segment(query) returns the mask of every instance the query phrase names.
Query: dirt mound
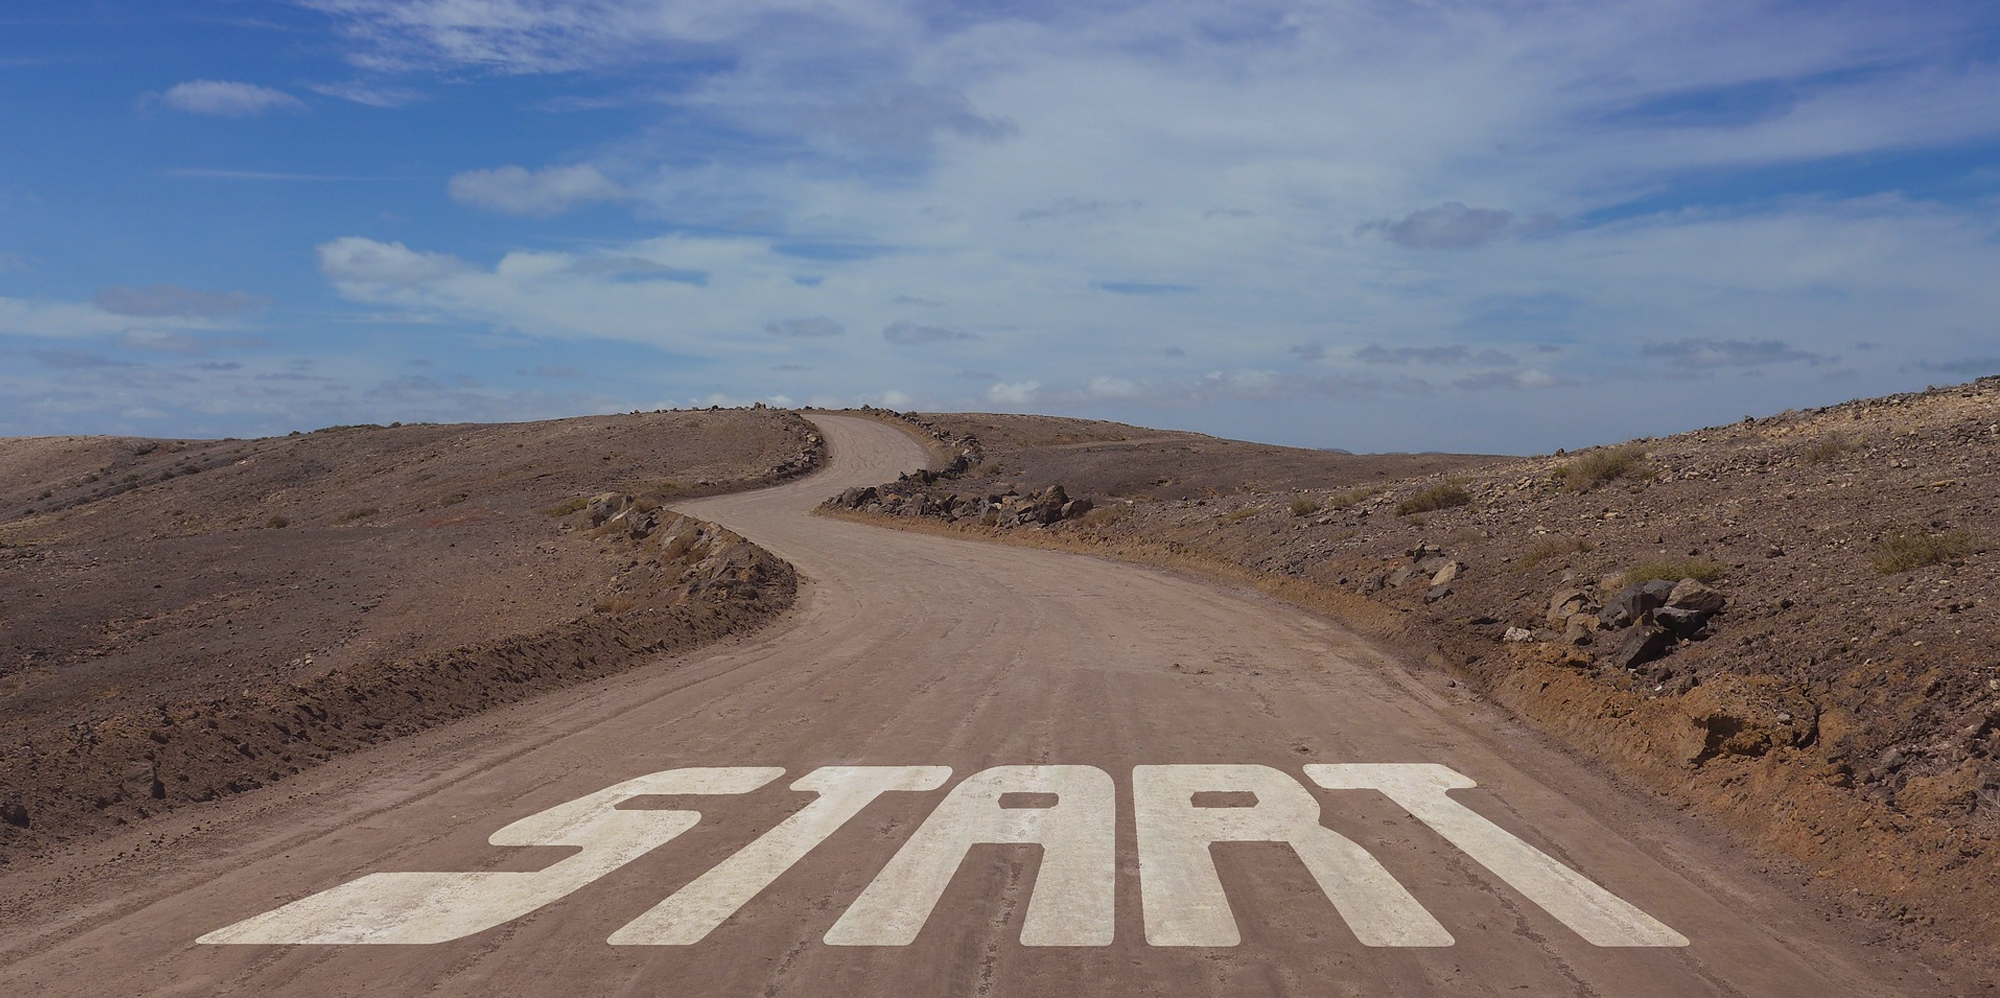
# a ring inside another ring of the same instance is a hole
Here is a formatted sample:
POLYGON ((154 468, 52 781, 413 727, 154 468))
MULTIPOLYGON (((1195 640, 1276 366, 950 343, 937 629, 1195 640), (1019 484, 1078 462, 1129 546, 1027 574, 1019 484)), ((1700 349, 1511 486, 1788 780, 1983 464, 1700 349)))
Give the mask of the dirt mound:
POLYGON ((628 666, 647 653, 683 650, 759 623, 788 607, 797 582, 792 569, 734 535, 662 510, 661 499, 760 485, 805 471, 820 461, 819 436, 797 415, 764 410, 645 414, 498 426, 347 428, 259 441, 176 442, 57 438, 0 441, 12 502, 25 492, 43 509, 0 525, 0 719, 0 859, 168 807, 270 783, 330 755, 628 666), (617 515, 593 512, 615 499, 617 515))
MULTIPOLYGON (((1166 499, 1134 483, 1130 469, 1077 467, 1050 442, 1006 452, 1009 416, 926 416, 942 432, 976 432, 1002 469, 1066 466, 1066 493, 1097 499, 1085 516, 1002 529, 948 513, 936 492, 989 497, 1037 483, 1009 473, 942 482, 894 510, 940 528, 1081 549, 1241 579, 1340 615, 1361 631, 1404 643, 1574 748, 1597 757, 1798 865, 1804 883, 1832 908, 1863 912, 1969 955, 2000 950, 2000 633, 2000 378, 1973 384, 1796 412, 1611 448, 1509 461, 1464 460, 1442 473, 1324 479, 1316 466, 1288 476, 1275 455, 1259 489, 1166 499), (1688 577, 1715 591, 1719 606, 1676 619, 1664 595, 1688 577), (1604 609, 1646 579, 1663 581, 1659 601, 1626 604, 1624 618, 1604 609)), ((1213 474, 1205 454, 1189 449, 1159 477, 1198 482, 1213 474)), ((1036 419, 1016 439, 1047 439, 1036 419)))

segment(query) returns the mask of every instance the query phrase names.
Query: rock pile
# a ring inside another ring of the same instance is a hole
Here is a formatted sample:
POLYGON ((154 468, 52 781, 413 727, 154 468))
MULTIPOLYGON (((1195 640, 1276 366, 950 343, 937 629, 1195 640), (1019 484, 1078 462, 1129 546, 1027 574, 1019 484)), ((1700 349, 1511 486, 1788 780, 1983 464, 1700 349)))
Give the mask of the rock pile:
POLYGON ((1452 583, 1467 570, 1464 563, 1449 556, 1438 546, 1427 542, 1421 542, 1406 552, 1404 562, 1376 578, 1363 587, 1364 592, 1378 592, 1385 589, 1399 589, 1418 583, 1426 586, 1424 603, 1435 603, 1453 595, 1452 583))
MULTIPOLYGON (((1651 580, 1624 586, 1600 603, 1588 589, 1569 587, 1557 591, 1548 599, 1543 629, 1509 628, 1506 641, 1544 640, 1603 649, 1595 660, 1598 666, 1636 672, 1662 658, 1683 642, 1708 638, 1712 621, 1727 608, 1726 595, 1694 578, 1676 580, 1651 580)), ((1645 674, 1659 682, 1673 677, 1672 669, 1656 666, 1645 674)))
POLYGON ((592 498, 583 510, 584 521, 597 536, 620 535, 633 543, 646 561, 661 569, 680 568, 677 578, 656 581, 683 586, 683 599, 705 592, 754 598, 766 583, 791 571, 790 566, 726 528, 668 510, 630 494, 604 493, 592 498))
POLYGON ((1095 507, 1089 498, 1071 498, 1059 483, 1029 495, 1014 493, 969 497, 924 487, 938 479, 925 472, 882 486, 850 489, 822 504, 824 508, 855 510, 882 515, 930 517, 948 522, 971 521, 987 527, 1006 528, 1049 525, 1083 516, 1095 507))
POLYGON ((903 421, 924 430, 953 456, 942 469, 923 469, 900 475, 896 481, 878 486, 851 488, 821 504, 822 509, 851 510, 881 515, 935 518, 950 523, 968 521, 995 528, 1050 525, 1083 516, 1095 507, 1089 498, 1071 498, 1059 482, 1026 496, 1013 492, 970 497, 932 486, 962 478, 983 461, 984 448, 976 436, 968 433, 955 436, 933 422, 914 415, 864 406, 862 410, 903 421))

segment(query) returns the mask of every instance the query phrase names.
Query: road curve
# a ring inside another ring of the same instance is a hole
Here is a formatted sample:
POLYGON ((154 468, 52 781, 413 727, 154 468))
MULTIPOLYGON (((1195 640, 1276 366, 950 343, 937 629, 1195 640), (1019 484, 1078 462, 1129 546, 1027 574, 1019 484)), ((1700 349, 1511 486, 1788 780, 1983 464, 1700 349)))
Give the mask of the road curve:
POLYGON ((279 786, 163 818, 140 834, 73 853, 49 869, 5 873, 14 908, 0 915, 0 992, 24 995, 1049 995, 1874 995, 1900 990, 1707 838, 1614 791, 1460 695, 1417 680, 1352 636, 1310 615, 1203 584, 1098 559, 900 532, 809 516, 817 501, 847 485, 879 482, 926 460, 922 447, 889 423, 816 415, 833 451, 826 471, 784 487, 687 503, 684 510, 728 525, 794 563, 807 581, 795 613, 764 633, 334 761, 279 786))

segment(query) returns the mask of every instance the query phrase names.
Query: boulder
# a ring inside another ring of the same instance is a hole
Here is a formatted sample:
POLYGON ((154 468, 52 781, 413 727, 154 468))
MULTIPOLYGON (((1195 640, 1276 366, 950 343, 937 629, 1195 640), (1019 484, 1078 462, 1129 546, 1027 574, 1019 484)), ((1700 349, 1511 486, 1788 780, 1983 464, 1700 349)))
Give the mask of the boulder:
POLYGON ((849 509, 857 509, 878 498, 877 488, 870 486, 866 487, 851 488, 843 492, 839 501, 840 505, 849 509))
POLYGON ((1663 656, 1673 647, 1675 640, 1671 633, 1661 628, 1642 625, 1632 629, 1603 656, 1599 660, 1599 664, 1608 668, 1634 670, 1663 656))
POLYGON ((660 525, 660 517, 657 510, 638 511, 634 510, 624 517, 630 538, 637 540, 641 540, 652 534, 660 525))
POLYGON ((1550 598, 1546 615, 1547 620, 1553 625, 1564 625, 1570 617, 1578 613, 1593 612, 1594 606, 1588 595, 1579 589, 1569 588, 1557 592, 1550 598))
POLYGON ((1509 626, 1503 635, 1502 640, 1511 643, 1525 643, 1534 640, 1534 634, 1530 629, 1509 626))
POLYGON ((1576 613, 1567 618, 1562 638, 1565 643, 1577 646, 1582 646, 1591 644, 1598 629, 1598 619, 1594 614, 1584 613, 1576 613))
POLYGON ((1676 584, 1665 580, 1654 580, 1627 586, 1605 604, 1599 613, 1600 621, 1611 627, 1623 627, 1643 621, 1648 613, 1664 604, 1676 584))
POLYGON ((1435 570, 1431 577, 1432 586, 1443 586, 1453 581, 1458 577, 1465 567, 1462 563, 1455 560, 1450 560, 1435 570))
POLYGON ((1392 588, 1400 588, 1410 582, 1419 573, 1414 566, 1406 565, 1396 569, 1390 573, 1384 581, 1386 586, 1392 588))
POLYGON ((587 506, 589 521, 592 527, 600 526, 626 507, 628 500, 626 496, 616 493, 603 493, 591 499, 587 506))
POLYGON ((1698 611, 1682 609, 1669 606, 1664 606, 1652 611, 1652 621, 1684 639, 1693 637, 1701 632, 1707 623, 1709 615, 1698 611))
POLYGON ((1450 585, 1435 585, 1429 589, 1424 598, 1426 604, 1434 603, 1449 597, 1454 594, 1450 585))
POLYGON ((1060 510, 1062 519, 1074 519, 1090 512, 1094 505, 1089 498, 1079 498, 1071 500, 1063 505, 1060 510))
POLYGON ((1700 614, 1706 617, 1720 612, 1726 607, 1727 597, 1723 593, 1691 578, 1685 578, 1674 585, 1665 602, 1666 607, 1700 614))

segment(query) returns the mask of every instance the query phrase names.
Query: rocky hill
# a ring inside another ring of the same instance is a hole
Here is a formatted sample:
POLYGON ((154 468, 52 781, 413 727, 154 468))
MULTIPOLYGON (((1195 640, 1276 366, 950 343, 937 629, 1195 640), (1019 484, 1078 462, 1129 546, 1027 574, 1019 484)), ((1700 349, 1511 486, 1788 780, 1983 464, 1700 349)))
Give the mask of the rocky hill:
POLYGON ((337 753, 629 666, 647 654, 681 650, 760 624, 789 607, 797 580, 791 568, 728 531, 662 510, 663 501, 771 483, 812 469, 824 451, 816 431, 796 414, 762 409, 628 414, 505 425, 344 427, 262 440, 187 441, 110 438, 25 438, 0 441, 0 781, 0 862, 95 830, 279 780, 337 753))
POLYGON ((871 496, 836 497, 831 506, 897 523, 1100 553, 1240 581, 1329 613, 1426 661, 1464 695, 1494 697, 1537 728, 1738 834, 1792 871, 1832 911, 1855 911, 1966 952, 2000 951, 2000 598, 2000 377, 1966 385, 1780 414, 1668 437, 1526 459, 1433 458, 1445 465, 1412 474, 1316 451, 1269 455, 1257 486, 1170 491, 1177 482, 1209 480, 1220 461, 1197 448, 1149 455, 1145 481, 1123 459, 1143 430, 1069 420, 1070 441, 1049 444, 1045 417, 927 415, 918 420, 946 441, 976 437, 978 460, 942 480, 886 483, 871 496))

